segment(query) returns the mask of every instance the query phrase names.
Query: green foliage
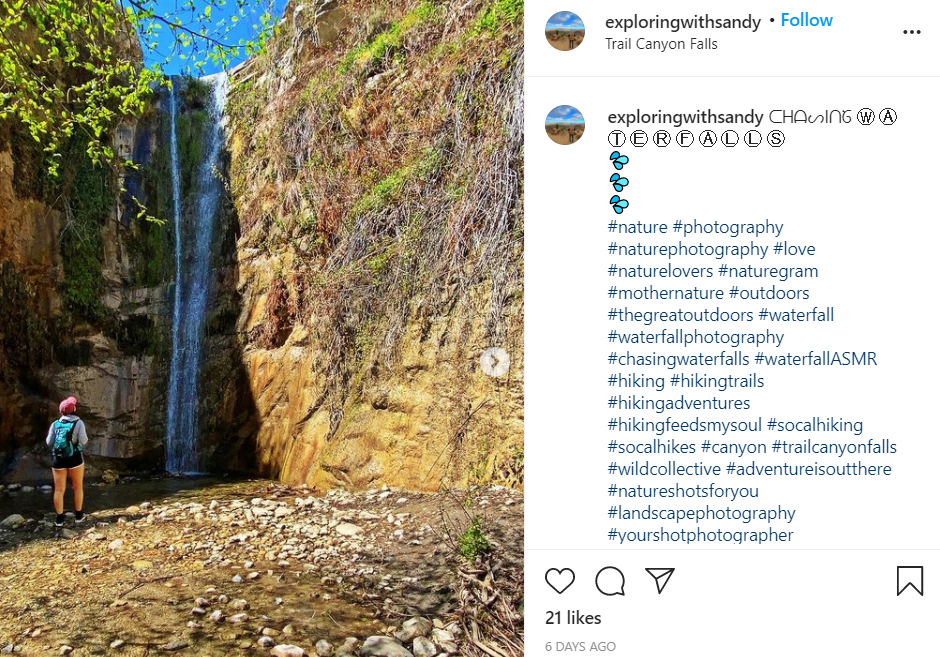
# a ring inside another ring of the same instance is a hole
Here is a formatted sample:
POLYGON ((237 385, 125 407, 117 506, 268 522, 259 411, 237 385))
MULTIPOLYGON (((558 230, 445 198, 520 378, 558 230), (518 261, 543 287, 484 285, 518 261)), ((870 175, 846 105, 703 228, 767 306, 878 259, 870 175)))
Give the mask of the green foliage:
POLYGON ((198 172, 202 162, 207 115, 204 110, 197 110, 178 114, 177 119, 177 143, 179 162, 181 190, 184 198, 189 197, 198 178, 198 172))
POLYGON ((188 77, 183 85, 181 96, 182 100, 186 107, 193 109, 204 109, 208 101, 211 90, 211 86, 206 82, 198 78, 188 77))
POLYGON ((137 227, 138 233, 129 238, 128 243, 129 251, 134 265, 131 270, 131 284, 140 287, 152 287, 160 285, 169 281, 173 272, 170 266, 172 249, 171 224, 160 220, 154 221, 141 221, 137 227))
POLYGON ((415 161, 400 168, 376 184, 357 202, 352 211, 352 217, 367 212, 381 210, 397 199, 400 195, 409 181, 428 179, 440 170, 443 162, 443 155, 439 150, 429 147, 422 151, 421 156, 415 161))
POLYGON ((102 270, 104 251, 101 228, 115 207, 115 193, 112 171, 107 167, 77 155, 85 146, 80 140, 73 140, 66 152, 69 171, 74 176, 66 184, 65 195, 71 219, 64 230, 61 240, 65 277, 63 285, 63 293, 69 306, 87 319, 93 321, 101 318, 103 311, 100 302, 102 287, 102 270))
POLYGON ((159 358, 163 356, 168 347, 167 332, 151 317, 143 315, 129 317, 121 321, 114 321, 108 326, 106 331, 107 335, 115 340, 123 354, 136 356, 147 355, 159 358))
POLYGON ((175 57, 185 61, 188 69, 202 70, 210 61, 225 65, 237 56, 248 56, 259 51, 275 28, 271 11, 253 12, 253 6, 263 7, 266 0, 237 0, 236 20, 213 18, 213 9, 223 6, 226 0, 185 0, 171 9, 159 0, 123 0, 119 5, 112 0, 0 0, 0 119, 14 119, 45 152, 49 176, 58 178, 63 161, 63 149, 73 138, 80 137, 86 144, 86 154, 95 164, 122 165, 107 138, 118 122, 144 113, 155 83, 165 82, 161 69, 175 57), (173 45, 162 49, 172 54, 149 67, 142 66, 140 49, 154 54, 162 31, 169 31, 173 45), (237 44, 227 43, 227 38, 238 23, 251 16, 255 38, 241 41, 237 44))
POLYGON ((476 34, 487 33, 494 34, 521 19, 523 15, 524 0, 498 0, 478 17, 473 30, 476 34))
POLYGON ((370 41, 350 51, 341 62, 339 66, 340 73, 346 74, 356 65, 361 69, 365 69, 382 61, 388 54, 393 53, 401 47, 404 36, 414 28, 433 19, 436 15, 437 9, 436 5, 430 0, 423 0, 416 8, 407 14, 399 21, 392 23, 388 29, 378 34, 370 41))
POLYGON ((492 547, 483 530, 482 521, 479 516, 474 516, 467 528, 459 538, 457 544, 459 553, 468 561, 472 561, 478 557, 486 554, 492 551, 492 547))
POLYGON ((262 95, 255 86, 247 82, 243 82, 234 86, 231 91, 227 101, 227 110, 230 114, 241 117, 241 119, 247 122, 254 122, 258 119, 264 100, 262 95))
POLYGON ((382 251, 367 261, 367 265, 373 274, 380 274, 387 268, 392 258, 393 254, 392 249, 387 249, 382 251))

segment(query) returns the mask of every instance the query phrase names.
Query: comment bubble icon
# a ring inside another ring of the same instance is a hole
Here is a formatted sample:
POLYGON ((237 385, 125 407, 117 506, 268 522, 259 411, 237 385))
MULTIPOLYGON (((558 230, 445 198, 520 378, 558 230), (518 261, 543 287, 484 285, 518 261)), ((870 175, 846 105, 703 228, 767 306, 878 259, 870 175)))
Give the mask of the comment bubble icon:
POLYGON ((595 585, 599 592, 606 596, 624 596, 625 579, 623 573, 616 567, 609 566, 601 569, 597 574, 595 580, 595 585))

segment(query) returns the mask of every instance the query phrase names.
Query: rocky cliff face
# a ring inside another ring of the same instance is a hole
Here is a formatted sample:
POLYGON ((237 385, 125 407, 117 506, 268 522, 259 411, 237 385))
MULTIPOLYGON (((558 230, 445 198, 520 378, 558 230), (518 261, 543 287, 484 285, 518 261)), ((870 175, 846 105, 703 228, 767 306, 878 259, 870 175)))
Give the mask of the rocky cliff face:
POLYGON ((236 281, 227 307, 240 310, 226 340, 240 346, 235 369, 228 354, 223 361, 246 378, 248 393, 225 380, 204 402, 221 413, 221 428, 250 425, 232 463, 251 462, 264 474, 317 486, 391 484, 427 489, 474 480, 523 484, 522 138, 522 80, 521 1, 425 2, 295 3, 288 7, 281 31, 268 53, 234 72, 229 102, 231 179, 239 239, 227 275, 236 281), (509 374, 495 379, 480 372, 480 354, 488 346, 504 347, 513 358, 509 374))
MULTIPOLYGON (((14 130, 7 130, 0 147, 0 304, 4 309, 0 329, 0 470, 6 477, 28 479, 45 476, 48 458, 43 440, 50 421, 56 416, 58 400, 71 393, 81 400, 81 414, 95 439, 89 446, 93 467, 104 467, 113 459, 138 467, 150 467, 162 450, 161 400, 165 379, 162 366, 166 328, 166 268, 161 251, 151 248, 166 241, 162 227, 136 219, 136 211, 118 197, 119 186, 108 171, 94 167, 75 151, 60 180, 47 180, 41 160, 14 130)), ((153 116, 119 127, 113 141, 122 154, 146 165, 157 143, 153 116)), ((127 184, 139 183, 138 174, 127 184)))

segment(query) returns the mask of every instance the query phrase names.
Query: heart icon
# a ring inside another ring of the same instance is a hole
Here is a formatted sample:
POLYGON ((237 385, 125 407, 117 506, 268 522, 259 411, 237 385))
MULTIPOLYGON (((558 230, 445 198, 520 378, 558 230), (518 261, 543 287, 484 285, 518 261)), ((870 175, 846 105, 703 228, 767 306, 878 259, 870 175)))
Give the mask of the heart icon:
POLYGON ((575 574, 573 570, 569 568, 560 569, 552 568, 546 571, 545 580, 552 589, 559 594, 563 593, 575 582, 575 574))

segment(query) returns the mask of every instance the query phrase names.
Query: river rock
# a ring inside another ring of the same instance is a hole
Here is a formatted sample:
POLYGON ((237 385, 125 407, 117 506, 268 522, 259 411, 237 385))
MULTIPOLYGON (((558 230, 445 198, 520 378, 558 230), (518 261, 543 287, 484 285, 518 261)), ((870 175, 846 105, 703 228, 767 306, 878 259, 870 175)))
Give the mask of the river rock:
POLYGON ((181 639, 175 639, 171 641, 158 647, 159 650, 168 651, 177 651, 182 649, 188 647, 189 644, 185 641, 181 639))
POLYGON ((339 534, 343 536, 352 536, 360 534, 364 531, 361 527, 351 523, 341 523, 335 527, 335 531, 339 534))
POLYGON ((303 649, 296 646, 283 644, 275 646, 271 652, 272 657, 305 657, 306 653, 303 649))
POLYGON ((103 482, 107 484, 114 484, 119 480, 119 476, 117 472, 113 470, 108 469, 103 472, 101 476, 103 482))
POLYGON ((34 487, 26 485, 27 486, 22 486, 21 491, 21 492, 26 493, 30 493, 34 491, 35 489, 34 487))
POLYGON ((420 636, 426 636, 433 630, 433 623, 427 619, 419 617, 414 617, 404 622, 401 629, 394 634, 396 638, 405 643, 409 642, 420 636))
POLYGON ((359 652, 360 657, 414 657, 414 655, 408 650, 397 640, 390 637, 380 636, 370 636, 363 644, 359 652))
POLYGON ((210 618, 213 622, 220 623, 226 618, 221 610, 214 610, 210 616, 210 618))
POLYGON ((414 639, 412 649, 415 657, 434 657, 438 654, 438 650, 432 641, 424 637, 419 636, 414 639))
POLYGON ((435 643, 440 644, 446 642, 455 642, 455 635, 446 629, 436 628, 431 631, 431 637, 435 643))
POLYGON ((25 523, 25 519, 22 515, 18 514, 12 514, 5 518, 0 524, 0 528, 9 529, 15 529, 19 527, 25 523))
POLYGON ((125 643, 125 641, 120 639, 116 639, 110 643, 110 648, 115 650, 121 648, 125 643))
POLYGON ((236 624, 245 623, 248 619, 248 613, 240 613, 234 615, 230 617, 229 621, 236 624))
POLYGON ((108 551, 118 551, 122 549, 124 545, 124 541, 121 539, 115 539, 108 544, 108 551))
POLYGON ((275 641, 271 637, 267 636, 263 636, 258 639, 258 644, 263 648, 269 648, 275 646, 275 641))
POLYGON ((344 640, 344 642, 336 651, 336 657, 347 657, 351 656, 354 657, 357 655, 357 651, 359 640, 354 637, 349 637, 344 640))
POLYGON ((248 610, 250 606, 247 600, 241 599, 237 599, 231 602, 231 607, 238 611, 243 611, 248 610))
POLYGON ((333 651, 333 646, 329 642, 324 639, 318 640, 315 645, 315 650, 318 657, 330 657, 333 651))

